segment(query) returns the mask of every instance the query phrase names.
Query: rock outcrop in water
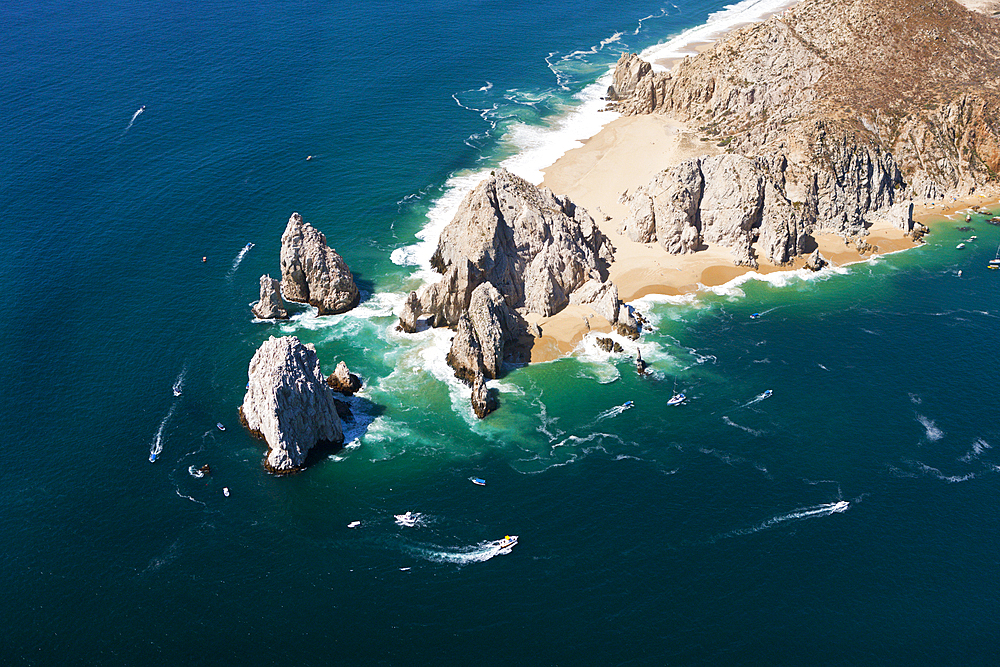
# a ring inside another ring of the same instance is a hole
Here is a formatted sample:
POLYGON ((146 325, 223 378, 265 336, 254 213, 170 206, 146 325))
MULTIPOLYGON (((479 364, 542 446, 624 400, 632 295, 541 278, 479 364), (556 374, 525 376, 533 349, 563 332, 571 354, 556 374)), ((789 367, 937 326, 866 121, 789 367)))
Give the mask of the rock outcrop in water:
POLYGON ((280 293, 280 281, 272 278, 268 275, 263 275, 260 279, 260 296, 259 301, 254 304, 251 309, 256 317, 263 320, 272 319, 288 319, 289 315, 285 309, 280 293))
POLYGON ((516 326, 504 299, 492 283, 481 283, 473 292, 468 311, 461 316, 446 359, 458 377, 471 384, 477 374, 489 378, 497 378, 500 374, 505 344, 516 326))
POLYGON ((733 31, 699 56, 682 60, 671 72, 655 71, 634 54, 622 55, 614 75, 612 106, 625 114, 666 113, 698 127, 704 139, 714 141, 730 155, 695 159, 665 172, 630 197, 626 231, 635 242, 658 242, 670 253, 693 252, 702 241, 732 247, 736 264, 753 264, 757 254, 779 264, 805 251, 804 235, 823 232, 848 236, 863 235, 872 218, 886 216, 906 232, 912 225, 912 209, 898 204, 908 199, 965 195, 998 178, 1000 160, 1000 21, 969 11, 951 0, 804 0, 776 17, 733 31))
POLYGON ((362 388, 362 381, 360 377, 350 371, 344 361, 340 361, 337 365, 334 372, 327 378, 328 385, 336 392, 350 397, 362 388))
MULTIPOLYGON (((418 319, 426 315, 431 326, 445 326, 457 329, 447 360, 460 378, 473 385, 479 376, 495 379, 499 374, 506 344, 527 334, 526 313, 551 316, 567 306, 576 290, 589 281, 604 288, 594 297, 613 322, 618 312, 617 291, 606 279, 613 248, 584 209, 501 169, 475 187, 465 198, 451 223, 443 230, 431 264, 444 276, 440 281, 409 295, 401 311, 399 329, 413 333, 418 319)), ((490 405, 484 385, 474 395, 477 415, 490 405)))
POLYGON ((254 436, 265 440, 269 447, 265 460, 265 467, 272 472, 287 473, 301 469, 311 448, 318 444, 339 445, 343 443, 343 432, 332 390, 324 380, 317 355, 312 345, 304 345, 294 336, 277 338, 271 337, 260 346, 249 364, 249 380, 245 396, 239 411, 241 422, 254 436))
POLYGON ((360 298, 360 293, 348 268, 341 256, 328 246, 325 235, 303 220, 299 213, 292 213, 281 239, 280 262, 282 275, 281 288, 285 298, 294 301, 308 303, 318 308, 320 316, 344 312, 356 306, 360 298))

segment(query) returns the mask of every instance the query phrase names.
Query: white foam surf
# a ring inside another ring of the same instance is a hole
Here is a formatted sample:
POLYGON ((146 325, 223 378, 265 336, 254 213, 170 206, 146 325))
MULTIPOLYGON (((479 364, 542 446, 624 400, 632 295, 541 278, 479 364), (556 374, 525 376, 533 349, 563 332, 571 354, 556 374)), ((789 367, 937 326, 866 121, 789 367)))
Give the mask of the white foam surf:
POLYGON ((928 441, 932 442, 940 440, 944 436, 944 432, 939 428, 936 425, 934 421, 921 414, 917 414, 916 419, 925 428, 925 435, 928 441))
POLYGON ((959 459, 964 462, 970 462, 974 459, 979 457, 986 450, 991 449, 991 445, 981 438, 979 438, 974 442, 973 442, 971 450, 959 459))
POLYGON ((947 475, 939 469, 923 463, 919 461, 916 461, 911 463, 923 474, 949 483, 957 483, 967 481, 975 478, 977 473, 969 473, 962 475, 947 475))

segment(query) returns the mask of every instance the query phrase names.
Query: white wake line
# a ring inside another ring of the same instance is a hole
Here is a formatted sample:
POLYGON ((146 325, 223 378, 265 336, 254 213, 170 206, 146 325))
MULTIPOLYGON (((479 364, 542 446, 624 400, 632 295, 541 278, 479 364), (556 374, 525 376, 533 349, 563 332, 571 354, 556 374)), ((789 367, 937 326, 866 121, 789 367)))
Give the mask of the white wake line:
POLYGON ((475 545, 450 549, 434 546, 429 548, 414 546, 407 546, 406 550, 421 558, 434 562, 464 565, 476 562, 484 562, 498 555, 511 553, 513 547, 500 548, 500 540, 482 542, 475 545))
POLYGON ((177 404, 176 398, 160 424, 155 435, 149 451, 150 457, 150 462, 155 462, 155 458, 159 456, 163 449, 164 433, 166 425, 173 414, 177 404))
POLYGON ((786 522, 826 516, 847 511, 851 504, 847 501, 839 501, 834 503, 823 504, 815 506, 800 508, 785 514, 778 515, 751 527, 734 530, 716 537, 712 541, 725 538, 749 535, 757 532, 775 527, 786 522))

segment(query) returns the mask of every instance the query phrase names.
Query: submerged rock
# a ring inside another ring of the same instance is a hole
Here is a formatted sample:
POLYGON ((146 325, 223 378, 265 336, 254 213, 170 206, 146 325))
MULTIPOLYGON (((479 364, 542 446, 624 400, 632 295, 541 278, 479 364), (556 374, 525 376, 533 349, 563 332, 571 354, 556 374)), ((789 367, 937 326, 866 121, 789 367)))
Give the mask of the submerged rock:
POLYGON ((608 353, 623 353, 624 349, 621 344, 611 338, 599 337, 595 340, 598 348, 608 353))
POLYGON ((245 396, 239 411, 241 422, 254 436, 265 440, 269 447, 265 460, 265 467, 273 472, 282 473, 292 472, 301 468, 310 449, 318 444, 340 445, 343 441, 342 423, 338 415, 333 392, 324 380, 317 355, 312 345, 304 345, 294 336, 277 338, 271 337, 261 345, 250 362, 248 371, 249 379, 245 396))
POLYGON ((286 299, 308 303, 317 307, 320 315, 334 314, 344 312, 356 306, 360 298, 360 293, 348 268, 341 256, 328 246, 325 235, 303 220, 299 213, 293 213, 282 236, 280 258, 282 276, 281 289, 286 299))
POLYGON ((260 296, 259 301, 252 306, 252 311, 256 317, 263 320, 270 319, 288 319, 289 315, 285 309, 280 293, 280 281, 272 278, 268 275, 263 275, 260 279, 260 296))

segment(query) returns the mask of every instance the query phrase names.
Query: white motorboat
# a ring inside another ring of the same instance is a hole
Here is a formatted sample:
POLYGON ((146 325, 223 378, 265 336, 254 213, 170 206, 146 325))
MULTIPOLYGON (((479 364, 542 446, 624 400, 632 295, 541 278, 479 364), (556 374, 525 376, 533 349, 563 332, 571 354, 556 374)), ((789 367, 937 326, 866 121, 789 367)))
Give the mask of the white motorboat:
POLYGON ((518 536, 513 536, 507 535, 501 540, 496 545, 501 549, 511 548, 516 545, 518 541, 518 536))

